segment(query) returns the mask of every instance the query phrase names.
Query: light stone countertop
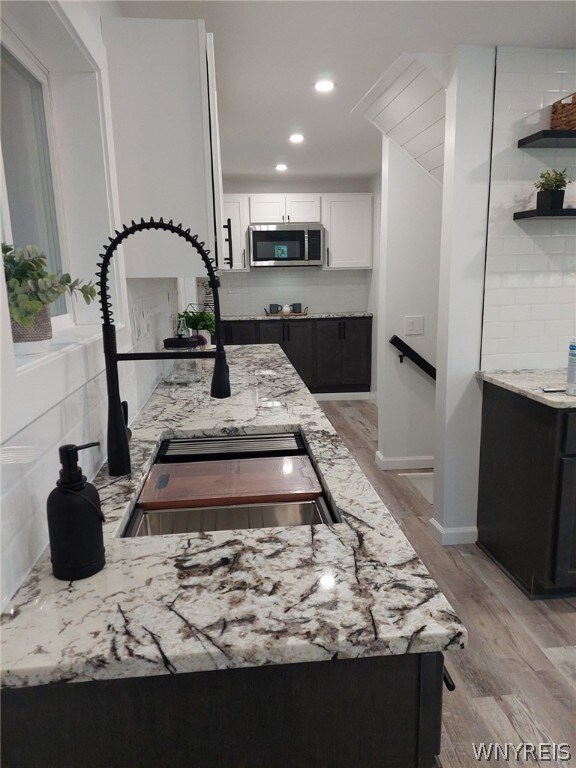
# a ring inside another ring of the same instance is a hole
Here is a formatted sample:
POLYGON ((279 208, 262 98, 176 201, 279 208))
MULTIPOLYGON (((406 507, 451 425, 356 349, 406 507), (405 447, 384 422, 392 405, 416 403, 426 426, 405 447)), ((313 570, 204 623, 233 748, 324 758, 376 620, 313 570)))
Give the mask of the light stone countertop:
POLYGON ((2 684, 7 687, 25 687, 57 682, 78 682, 254 666, 449 650, 464 647, 468 634, 391 515, 277 345, 228 347, 232 396, 222 401, 209 398, 212 361, 203 361, 203 382, 183 388, 160 384, 131 427, 132 476, 109 478, 104 468, 96 479, 105 516, 106 567, 90 578, 69 583, 53 578, 47 549, 2 618, 2 684), (264 432, 302 429, 327 496, 339 509, 344 522, 338 524, 119 539, 160 437, 264 432))
POLYGON ((529 369, 508 371, 478 372, 477 377, 482 380, 509 390, 546 405, 556 408, 576 408, 576 396, 569 395, 565 392, 567 373, 566 367, 559 369, 529 369), (561 388, 565 391, 558 393, 545 393, 542 388, 561 388))
POLYGON ((361 311, 352 311, 348 312, 315 313, 299 314, 289 314, 285 313, 269 314, 245 315, 223 315, 221 320, 228 321, 259 320, 274 320, 289 319, 293 320, 304 319, 333 318, 356 317, 372 317, 372 313, 361 311))

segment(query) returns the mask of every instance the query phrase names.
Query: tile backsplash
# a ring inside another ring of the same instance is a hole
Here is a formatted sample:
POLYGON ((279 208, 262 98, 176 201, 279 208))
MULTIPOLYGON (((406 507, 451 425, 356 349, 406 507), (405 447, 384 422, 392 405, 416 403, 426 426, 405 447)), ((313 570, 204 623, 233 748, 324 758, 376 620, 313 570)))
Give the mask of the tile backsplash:
MULTIPOLYGON (((491 184, 481 368, 485 370, 566 367, 569 337, 576 335, 576 219, 513 221, 513 212, 536 208, 536 191, 533 184, 542 170, 549 168, 568 169, 569 179, 576 179, 576 151, 572 149, 518 149, 517 140, 550 126, 551 104, 576 91, 576 50, 521 49, 502 47, 497 52, 491 184)), ((567 187, 564 207, 576 208, 576 183, 567 187)))
MULTIPOLYGON (((46 500, 59 475, 58 446, 68 443, 81 444, 96 441, 106 445, 107 401, 105 374, 103 370, 62 401, 7 440, 0 448, 1 478, 1 596, 3 609, 48 543, 46 512, 46 500)), ((135 351, 154 351, 172 330, 173 317, 177 310, 177 289, 175 280, 128 280, 128 301, 135 351)), ((161 374, 161 363, 154 361, 122 363, 119 368, 121 396, 129 402, 129 418, 133 418, 149 397, 161 374)), ((88 479, 93 478, 102 463, 103 448, 82 451, 80 465, 88 479)))

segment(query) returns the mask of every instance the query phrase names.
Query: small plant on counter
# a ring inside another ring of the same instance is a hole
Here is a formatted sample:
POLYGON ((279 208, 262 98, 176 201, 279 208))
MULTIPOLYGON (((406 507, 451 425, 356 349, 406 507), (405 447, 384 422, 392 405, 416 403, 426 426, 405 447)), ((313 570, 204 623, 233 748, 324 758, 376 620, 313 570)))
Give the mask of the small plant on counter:
POLYGON ((178 320, 184 319, 188 328, 196 332, 203 330, 208 331, 211 335, 215 333, 216 330, 214 313, 204 310, 195 310, 193 304, 189 304, 183 312, 178 314, 178 320))
POLYGON ((9 310, 12 321, 26 328, 31 328, 40 314, 46 306, 55 301, 67 291, 72 295, 76 292, 81 293, 88 305, 96 297, 96 287, 90 282, 82 285, 80 279, 73 280, 68 273, 50 273, 47 269, 47 256, 36 246, 28 246, 14 249, 10 244, 2 243, 2 252, 9 304, 9 310))
POLYGON ((538 180, 534 184, 534 185, 538 191, 549 191, 564 190, 569 183, 573 182, 567 178, 567 168, 562 170, 550 169, 541 172, 538 180))

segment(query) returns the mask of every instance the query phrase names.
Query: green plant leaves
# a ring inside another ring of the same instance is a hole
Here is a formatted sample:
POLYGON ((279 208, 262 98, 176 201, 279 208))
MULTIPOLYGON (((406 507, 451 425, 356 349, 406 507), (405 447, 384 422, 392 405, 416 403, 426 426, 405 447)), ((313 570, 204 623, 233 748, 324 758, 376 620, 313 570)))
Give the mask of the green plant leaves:
POLYGON ((10 244, 2 243, 2 252, 9 302, 10 315, 14 321, 26 327, 31 327, 44 306, 55 301, 67 291, 72 295, 76 292, 81 293, 87 305, 97 297, 96 288, 91 281, 83 285, 80 279, 73 280, 68 273, 56 274, 47 272, 47 258, 37 246, 28 246, 24 249, 18 248, 14 249, 10 244))

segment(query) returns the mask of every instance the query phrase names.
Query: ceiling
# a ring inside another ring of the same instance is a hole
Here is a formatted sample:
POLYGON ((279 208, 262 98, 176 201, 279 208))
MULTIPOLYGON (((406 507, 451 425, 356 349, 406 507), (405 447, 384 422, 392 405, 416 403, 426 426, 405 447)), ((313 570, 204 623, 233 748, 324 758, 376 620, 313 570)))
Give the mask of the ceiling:
POLYGON ((227 177, 277 178, 276 163, 285 162, 289 168, 282 176, 295 180, 313 177, 367 177, 379 171, 381 135, 358 111, 349 114, 355 105, 402 53, 450 53, 458 44, 503 45, 548 48, 573 48, 576 37, 576 4, 569 0, 557 2, 553 0, 455 0, 451 1, 419 0, 217 0, 198 2, 192 0, 122 0, 119 4, 124 16, 146 18, 205 19, 207 31, 214 33, 223 174, 227 177), (331 94, 316 94, 312 85, 322 75, 331 75, 338 85, 331 94), (306 142, 294 147, 287 138, 295 130, 304 134, 306 142))

